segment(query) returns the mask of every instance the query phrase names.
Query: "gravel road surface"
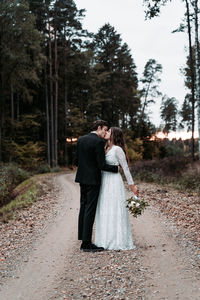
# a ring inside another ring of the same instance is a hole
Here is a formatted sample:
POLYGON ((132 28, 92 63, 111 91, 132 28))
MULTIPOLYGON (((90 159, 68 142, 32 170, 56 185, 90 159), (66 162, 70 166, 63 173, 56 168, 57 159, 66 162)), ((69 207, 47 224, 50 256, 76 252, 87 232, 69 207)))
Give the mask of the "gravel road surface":
MULTIPOLYGON (((184 232, 180 233, 175 224, 159 211, 158 207, 151 205, 142 216, 135 218, 130 216, 134 241, 136 245, 136 250, 124 251, 105 251, 101 253, 85 253, 79 250, 80 243, 77 239, 77 225, 79 206, 79 185, 74 183, 74 173, 58 174, 51 179, 51 191, 46 198, 37 202, 30 208, 21 212, 16 220, 2 225, 1 232, 1 269, 0 300, 22 300, 101 299, 118 299, 143 300, 164 299, 173 300, 177 299, 184 300, 200 300, 200 260, 195 254, 198 249, 192 247, 188 247, 188 243, 183 243, 185 239, 184 232)), ((140 190, 146 199, 155 187, 147 184, 140 184, 140 190)), ((154 202, 157 196, 161 201, 162 194, 157 193, 154 197, 154 202)))

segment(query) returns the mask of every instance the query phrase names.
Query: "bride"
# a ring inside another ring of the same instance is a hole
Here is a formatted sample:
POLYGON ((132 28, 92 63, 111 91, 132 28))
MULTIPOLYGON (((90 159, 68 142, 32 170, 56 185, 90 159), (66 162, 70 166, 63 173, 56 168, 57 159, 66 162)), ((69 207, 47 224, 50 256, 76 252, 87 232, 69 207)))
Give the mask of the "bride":
MULTIPOLYGON (((96 225, 95 244, 109 250, 125 250, 134 249, 135 247, 133 243, 129 219, 128 210, 126 207, 126 197, 124 184, 120 173, 102 172, 102 180, 96 213, 96 225)), ((104 138, 107 140, 106 153, 106 163, 114 165, 120 165, 122 168, 129 186, 134 194, 138 195, 138 190, 134 183, 127 164, 127 154, 122 130, 117 127, 111 127, 104 138)))

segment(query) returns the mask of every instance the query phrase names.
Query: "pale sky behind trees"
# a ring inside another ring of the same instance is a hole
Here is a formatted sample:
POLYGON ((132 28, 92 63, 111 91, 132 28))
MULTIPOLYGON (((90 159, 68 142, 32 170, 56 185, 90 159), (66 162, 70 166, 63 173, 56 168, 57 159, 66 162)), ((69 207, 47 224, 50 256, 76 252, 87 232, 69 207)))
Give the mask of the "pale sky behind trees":
MULTIPOLYGON (((184 3, 180 0, 176 0, 169 2, 166 6, 162 8, 160 17, 156 17, 150 20, 145 20, 145 15, 144 11, 143 0, 75 0, 78 9, 86 8, 86 16, 83 22, 83 27, 88 30, 95 33, 106 23, 110 23, 122 37, 122 41, 128 44, 135 63, 137 67, 138 77, 140 79, 146 63, 151 57, 163 66, 163 71, 161 78, 160 91, 170 97, 174 97, 178 100, 180 108, 184 100, 185 95, 188 91, 184 86, 184 78, 181 73, 180 69, 185 66, 188 53, 188 44, 187 33, 170 33, 174 30, 178 28, 184 16, 185 10, 184 3)), ((161 121, 159 109, 160 107, 160 99, 158 99, 156 104, 151 106, 151 121, 158 127, 161 121)))

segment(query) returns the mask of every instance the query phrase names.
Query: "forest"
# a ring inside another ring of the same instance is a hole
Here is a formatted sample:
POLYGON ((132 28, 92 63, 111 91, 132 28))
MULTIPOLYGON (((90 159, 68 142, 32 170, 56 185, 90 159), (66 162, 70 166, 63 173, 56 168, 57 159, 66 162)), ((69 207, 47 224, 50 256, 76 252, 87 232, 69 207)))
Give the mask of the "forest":
MULTIPOLYGON (((53 167, 70 165, 73 161, 74 142, 77 138, 90 130, 90 123, 96 119, 104 119, 114 126, 120 126, 125 132, 131 160, 146 159, 162 156, 165 143, 158 139, 152 143, 151 137, 158 130, 152 123, 149 117, 148 110, 150 104, 156 102, 157 97, 161 95, 159 89, 160 75, 163 67, 153 58, 146 62, 142 78, 138 78, 137 67, 128 45, 123 40, 111 24, 104 24, 96 33, 90 32, 82 26, 85 13, 85 9, 78 10, 75 2, 71 0, 45 1, 39 0, 9 0, 0 2, 0 74, 0 162, 14 162, 28 169, 33 169, 43 164, 53 167)), ((162 131, 167 132, 178 129, 177 115, 181 116, 181 125, 191 128, 191 103, 189 94, 180 113, 177 108, 177 99, 162 95, 161 116, 163 123, 162 131)), ((189 62, 187 60, 184 72, 186 85, 190 84, 189 62)))
MULTIPOLYGON (((188 92, 183 102, 182 108, 178 110, 178 99, 161 94, 159 87, 162 65, 153 58, 147 60, 141 79, 137 74, 137 65, 129 47, 123 40, 112 24, 106 23, 96 32, 90 32, 82 25, 86 13, 85 9, 78 9, 74 0, 1 0, 0 5, 0 154, 1 190, 7 190, 8 182, 5 178, 12 177, 11 187, 19 175, 20 180, 27 178, 27 172, 34 172, 41 173, 61 167, 72 166, 77 139, 88 132, 93 121, 99 119, 104 119, 112 126, 120 126, 125 133, 129 156, 131 163, 143 160, 164 159, 170 157, 185 157, 193 160, 198 159, 198 141, 193 138, 187 141, 162 139, 156 138, 156 132, 160 131, 167 133, 181 128, 194 131, 194 118, 198 100, 194 99, 196 74, 195 71, 195 45, 190 41, 190 45, 182 73, 188 92), (162 97, 160 115, 162 120, 160 128, 156 128, 149 116, 149 108, 157 101, 158 97, 162 97), (18 175, 12 175, 13 169, 19 167, 23 169, 18 175)), ((150 18, 157 16, 164 2, 158 0, 156 6, 151 7, 149 1, 145 1, 147 5, 146 16, 150 18)), ((186 10, 185 21, 177 31, 190 29, 194 18, 190 11, 186 10)))

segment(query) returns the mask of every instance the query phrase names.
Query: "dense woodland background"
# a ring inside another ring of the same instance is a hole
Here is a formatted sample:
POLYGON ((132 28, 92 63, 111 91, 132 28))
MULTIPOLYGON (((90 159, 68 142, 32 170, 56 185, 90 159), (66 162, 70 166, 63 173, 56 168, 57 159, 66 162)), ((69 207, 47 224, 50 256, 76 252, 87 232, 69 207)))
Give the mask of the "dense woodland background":
MULTIPOLYGON (((9 0, 0 2, 0 113, 1 117, 0 128, 0 161, 7 162, 14 161, 28 168, 35 167, 44 162, 53 167, 60 165, 67 165, 72 163, 70 138, 77 138, 88 131, 93 120, 100 118, 107 120, 111 125, 120 126, 126 134, 131 158, 150 158, 164 156, 163 147, 167 144, 161 141, 153 142, 149 140, 157 129, 151 122, 148 115, 149 104, 155 101, 161 94, 159 90, 159 77, 163 67, 152 58, 146 64, 142 78, 138 78, 136 65, 127 44, 123 42, 120 36, 112 25, 104 24, 97 33, 88 32, 82 25, 85 9, 78 10, 74 1, 68 0, 49 1, 35 0, 9 0)), ((178 123, 177 118, 178 114, 177 100, 163 95, 161 110, 164 131, 176 130, 178 123)), ((185 122, 191 123, 191 109, 186 102, 181 113, 185 122)), ((186 62, 185 76, 187 85, 189 80, 188 63, 186 62)), ((181 145, 181 149, 186 146, 181 145)))
MULTIPOLYGON (((24 172, 36 170, 39 172, 60 166, 68 166, 73 164, 73 155, 76 143, 72 140, 90 131, 90 123, 99 118, 106 120, 113 126, 119 126, 124 130, 131 162, 139 161, 143 159, 163 159, 167 157, 182 156, 195 158, 197 151, 197 141, 193 144, 191 140, 181 141, 155 138, 154 134, 160 130, 167 133, 180 127, 191 130, 193 117, 194 103, 191 90, 193 72, 191 68, 191 55, 186 58, 185 67, 182 71, 188 91, 181 110, 178 110, 178 102, 174 97, 170 98, 166 95, 161 95, 159 89, 160 75, 163 67, 153 57, 146 62, 142 78, 138 77, 136 64, 129 48, 111 24, 102 24, 97 33, 89 32, 82 25, 85 9, 78 10, 74 0, 0 0, 0 158, 2 175, 6 163, 14 163, 23 168, 24 172), (162 96, 161 113, 162 123, 159 129, 154 126, 149 117, 149 106, 162 96)), ((19 173, 20 180, 27 177, 19 173)), ((7 184, 3 181, 1 188, 7 184)))

